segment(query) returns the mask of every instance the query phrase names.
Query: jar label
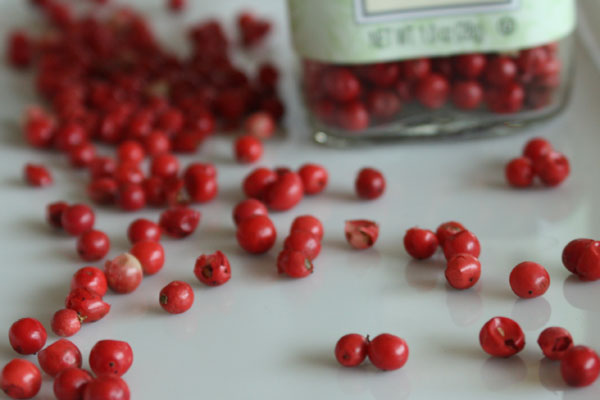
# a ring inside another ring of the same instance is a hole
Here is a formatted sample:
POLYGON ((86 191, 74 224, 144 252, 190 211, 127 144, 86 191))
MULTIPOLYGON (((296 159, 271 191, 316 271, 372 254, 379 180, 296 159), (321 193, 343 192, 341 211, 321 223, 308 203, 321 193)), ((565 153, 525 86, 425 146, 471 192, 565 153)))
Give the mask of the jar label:
POLYGON ((574 0, 288 0, 293 39, 297 51, 305 58, 335 63, 365 63, 475 52, 499 52, 512 51, 548 43, 562 38, 571 33, 575 25, 575 5, 574 0))

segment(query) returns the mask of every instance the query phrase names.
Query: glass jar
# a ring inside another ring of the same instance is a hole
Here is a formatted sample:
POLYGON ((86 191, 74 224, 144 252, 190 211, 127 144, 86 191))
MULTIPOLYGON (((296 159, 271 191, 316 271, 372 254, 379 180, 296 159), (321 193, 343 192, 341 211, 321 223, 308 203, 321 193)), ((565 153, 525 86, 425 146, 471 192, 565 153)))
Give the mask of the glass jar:
POLYGON ((575 24, 575 3, 571 0, 288 0, 294 46, 302 61, 301 86, 316 141, 322 143, 345 144, 356 141, 377 141, 446 136, 477 136, 509 132, 558 113, 566 102, 571 84, 573 53, 571 37, 575 24))

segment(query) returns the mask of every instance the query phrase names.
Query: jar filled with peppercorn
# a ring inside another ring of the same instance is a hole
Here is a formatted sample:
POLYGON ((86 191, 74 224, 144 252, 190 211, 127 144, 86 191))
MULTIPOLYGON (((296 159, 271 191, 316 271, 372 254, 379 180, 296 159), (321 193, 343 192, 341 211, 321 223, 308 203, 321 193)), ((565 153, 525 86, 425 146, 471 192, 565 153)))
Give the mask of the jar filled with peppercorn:
POLYGON ((556 115, 563 107, 568 96, 572 72, 571 35, 575 25, 575 5, 573 0, 288 0, 294 46, 302 61, 302 90, 316 141, 321 143, 346 144, 352 142, 448 136, 477 136, 508 133, 536 121, 556 115))

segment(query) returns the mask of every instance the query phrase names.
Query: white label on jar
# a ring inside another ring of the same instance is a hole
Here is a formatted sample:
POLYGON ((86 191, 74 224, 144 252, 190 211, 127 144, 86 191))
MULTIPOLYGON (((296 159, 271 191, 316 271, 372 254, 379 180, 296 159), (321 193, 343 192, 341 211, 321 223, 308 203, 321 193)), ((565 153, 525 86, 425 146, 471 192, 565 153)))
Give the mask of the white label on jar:
POLYGON ((294 46, 300 55, 306 58, 333 63, 366 63, 476 52, 503 52, 532 47, 556 41, 571 33, 575 25, 575 0, 288 0, 294 46))
POLYGON ((450 1, 446 0, 354 0, 357 19, 359 23, 377 22, 415 18, 460 14, 491 12, 514 10, 518 7, 519 0, 454 0, 450 1))

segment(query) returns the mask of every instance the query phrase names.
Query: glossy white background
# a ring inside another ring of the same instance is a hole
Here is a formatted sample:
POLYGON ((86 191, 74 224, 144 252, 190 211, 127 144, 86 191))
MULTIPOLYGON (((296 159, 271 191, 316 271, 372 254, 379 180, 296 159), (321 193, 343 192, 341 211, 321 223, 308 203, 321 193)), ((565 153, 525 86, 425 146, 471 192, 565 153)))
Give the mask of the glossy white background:
MULTIPOLYGON (((545 326, 558 325, 570 329, 576 342, 600 348, 600 283, 582 283, 570 276, 560 263, 561 248, 575 237, 600 237, 599 187, 598 182, 600 138, 600 79, 587 48, 577 39, 577 71, 572 101, 563 116, 518 135, 487 140, 403 144, 341 150, 319 147, 310 141, 295 89, 295 72, 289 46, 282 0, 261 0, 252 7, 278 20, 270 45, 255 56, 274 60, 284 71, 283 89, 288 106, 288 136, 268 142, 261 165, 297 167, 306 161, 320 162, 329 169, 331 183, 323 195, 306 199, 293 211, 272 215, 279 233, 276 247, 264 256, 246 256, 236 244, 230 209, 243 198, 239 183, 252 167, 237 165, 232 159, 230 137, 211 138, 197 155, 183 160, 212 161, 219 167, 220 194, 215 202, 197 207, 204 215, 198 230, 186 240, 163 239, 168 262, 160 274, 145 279, 138 291, 128 296, 107 295, 113 311, 100 322, 85 326, 73 339, 86 357, 96 340, 110 338, 129 341, 135 352, 134 367, 125 375, 134 399, 397 399, 501 399, 506 398, 590 400, 600 398, 600 381, 587 389, 568 390, 561 381, 557 364, 544 359, 535 342, 545 326), (435 229, 439 223, 453 219, 461 221, 479 236, 482 246, 483 279, 473 289, 461 292, 448 289, 443 275, 444 263, 440 253, 432 261, 412 262, 401 245, 404 231, 414 225, 435 229), (560 189, 511 190, 504 183, 503 164, 518 153, 527 139, 537 135, 548 137, 572 161, 572 176, 560 189), (353 370, 337 366, 332 350, 339 336, 351 332, 375 335, 386 331, 404 337, 410 346, 410 358, 403 370, 381 373, 367 363, 353 370), (326 232, 321 256, 315 261, 315 273, 307 279, 293 281, 277 276, 275 259, 295 215, 311 213, 323 220, 326 232), (506 360, 490 359, 478 346, 478 332, 483 323, 496 314, 515 318, 526 332, 527 346, 519 355, 506 360), (550 272, 552 285, 543 298, 519 301, 508 286, 508 274, 514 265, 526 259, 544 264, 550 272), (229 255, 234 276, 224 287, 208 288, 197 282, 192 272, 196 256, 219 249, 229 255), (158 291, 174 279, 191 282, 197 299, 191 311, 179 316, 167 315, 158 305, 158 291), (380 238, 373 250, 351 251, 342 236, 345 219, 369 218, 381 222, 380 238), (383 170, 389 182, 384 197, 374 202, 357 201, 352 185, 357 169, 369 165, 383 170)), ((62 156, 29 150, 21 139, 18 122, 24 106, 35 101, 30 77, 9 70, 0 64, 0 249, 0 327, 5 333, 13 321, 26 315, 40 319, 48 329, 52 313, 62 306, 73 271, 85 265, 75 254, 75 240, 53 231, 44 222, 45 205, 53 200, 87 201, 84 190, 87 174, 70 170, 62 156), (26 161, 41 161, 53 169, 55 185, 39 191, 22 184, 21 169, 26 161)), ((162 1, 136 1, 157 25, 164 44, 183 49, 183 26, 201 16, 225 16, 230 23, 246 1, 195 1, 182 18, 166 14, 162 1)), ((128 223, 138 217, 158 218, 157 209, 128 214, 112 209, 97 208, 97 227, 111 235, 111 257, 129 248, 125 233, 128 223)), ((0 16, 1 38, 12 27, 35 25, 24 0, 3 1, 0 16)), ((4 332, 0 336, 0 364, 15 357, 4 332)), ((39 399, 52 399, 51 381, 46 378, 39 399)), ((57 339, 50 333, 49 343, 57 339)))

